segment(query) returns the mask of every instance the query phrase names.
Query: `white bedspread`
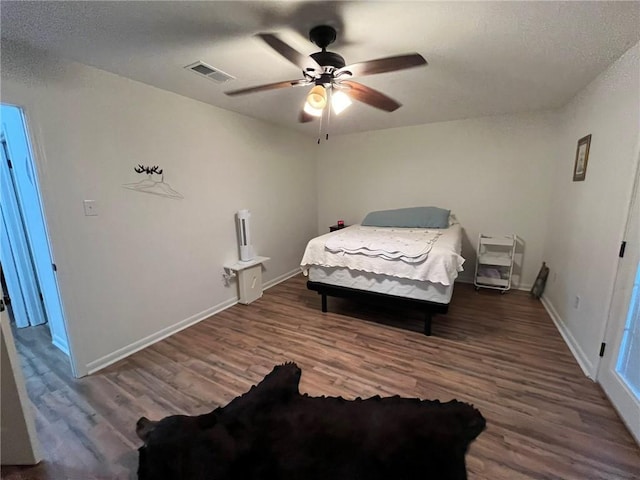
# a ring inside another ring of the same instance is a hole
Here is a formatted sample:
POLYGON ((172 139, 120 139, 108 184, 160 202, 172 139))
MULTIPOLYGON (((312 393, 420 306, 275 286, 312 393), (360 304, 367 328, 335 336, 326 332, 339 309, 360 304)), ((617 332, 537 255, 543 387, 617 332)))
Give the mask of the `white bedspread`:
POLYGON ((331 236, 326 242, 325 248, 333 253, 360 254, 375 257, 379 257, 389 260, 399 260, 411 263, 417 263, 425 261, 433 244, 442 233, 434 230, 406 228, 402 230, 401 235, 389 235, 390 228, 385 228, 356 225, 348 229, 344 229, 331 236))
MULTIPOLYGON (((402 239, 408 230, 425 232, 424 238, 429 238, 429 232, 436 234, 434 239, 427 246, 426 258, 413 262, 398 258, 385 258, 385 256, 371 256, 361 252, 351 253, 344 251, 332 251, 327 248, 327 242, 337 237, 347 236, 351 232, 360 232, 363 227, 356 225, 317 237, 309 241, 301 262, 301 268, 306 276, 309 267, 313 265, 328 267, 345 267, 350 269, 402 278, 439 283, 446 286, 451 285, 462 270, 464 259, 460 256, 462 236, 462 230, 460 224, 455 224, 447 229, 410 229, 374 227, 380 232, 385 232, 391 238, 398 238, 402 239)), ((347 244, 344 239, 332 244, 335 248, 336 243, 347 244)), ((415 247, 410 247, 410 254, 416 253, 415 247)), ((380 250, 374 246, 368 245, 372 251, 380 250)))

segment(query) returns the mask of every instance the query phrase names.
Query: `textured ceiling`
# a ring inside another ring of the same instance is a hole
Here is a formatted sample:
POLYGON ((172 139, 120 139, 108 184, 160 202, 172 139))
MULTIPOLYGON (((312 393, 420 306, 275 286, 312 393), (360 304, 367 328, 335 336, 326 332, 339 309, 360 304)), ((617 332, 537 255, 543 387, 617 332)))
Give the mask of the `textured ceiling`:
POLYGON ((15 2, 3 0, 0 7, 2 38, 28 45, 226 109, 316 135, 319 125, 296 123, 307 88, 291 88, 228 98, 223 91, 302 77, 299 70, 253 35, 259 32, 275 33, 300 52, 308 55, 319 49, 307 40, 309 28, 323 23, 338 29, 338 40, 328 49, 338 52, 350 63, 417 51, 430 62, 427 67, 356 78, 359 82, 380 90, 404 105, 391 114, 357 103, 332 121, 331 130, 337 134, 499 114, 561 107, 625 51, 640 40, 640 2, 274 2, 169 2, 165 1, 121 2, 15 2), (199 59, 236 78, 222 85, 183 69, 199 59))

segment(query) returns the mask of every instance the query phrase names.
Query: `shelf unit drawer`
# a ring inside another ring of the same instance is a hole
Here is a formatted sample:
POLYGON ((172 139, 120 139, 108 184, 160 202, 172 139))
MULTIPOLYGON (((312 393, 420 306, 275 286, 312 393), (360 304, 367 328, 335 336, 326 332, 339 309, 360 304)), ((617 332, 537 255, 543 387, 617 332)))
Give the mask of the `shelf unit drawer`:
POLYGON ((499 246, 512 247, 514 243, 514 239, 512 235, 498 236, 490 236, 480 235, 480 244, 483 245, 499 246))
POLYGON ((494 253, 486 253, 479 256, 479 263, 483 265, 487 265, 504 266, 508 267, 511 266, 512 257, 506 254, 494 253))
POLYGON ((478 239, 475 278, 474 283, 477 290, 481 287, 501 290, 503 293, 511 288, 511 283, 514 264, 516 241, 516 234, 500 234, 496 235, 486 234, 480 234, 478 239))
POLYGON ((487 285, 499 287, 503 287, 505 288, 509 286, 509 279, 504 279, 478 276, 476 279, 477 284, 487 285))

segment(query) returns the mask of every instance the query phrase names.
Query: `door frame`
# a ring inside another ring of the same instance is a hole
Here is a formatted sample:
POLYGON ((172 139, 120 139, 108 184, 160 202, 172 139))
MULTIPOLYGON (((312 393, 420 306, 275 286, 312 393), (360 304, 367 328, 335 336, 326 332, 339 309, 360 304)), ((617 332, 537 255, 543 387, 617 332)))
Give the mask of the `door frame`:
MULTIPOLYGON (((623 272, 622 259, 619 259, 612 289, 607 318, 603 331, 602 341, 606 346, 604 354, 599 360, 595 379, 600 385, 632 435, 640 446, 640 400, 628 387, 616 370, 619 357, 622 338, 627 321, 635 276, 640 264, 631 265, 633 273, 631 273, 631 288, 624 294, 616 294, 618 282, 628 281, 621 276, 627 276, 628 272, 623 272), (636 412, 636 418, 630 418, 622 412, 636 412), (622 302, 619 307, 616 302, 622 302), (625 318, 619 318, 621 314, 625 318)), ((640 222, 634 215, 636 209, 640 210, 640 139, 639 137, 636 150, 636 163, 633 183, 628 202, 627 212, 622 241, 628 241, 633 220, 640 222)), ((640 224, 634 227, 640 229, 640 224)))
MULTIPOLYGON (((23 106, 7 102, 1 102, 4 106, 17 108, 21 114, 23 131, 26 139, 31 171, 44 231, 49 256, 52 264, 55 264, 55 252, 51 241, 49 223, 41 185, 46 176, 46 168, 40 166, 47 164, 43 148, 34 132, 40 130, 36 121, 32 118, 27 109, 23 106)), ((61 316, 61 322, 64 328, 68 356, 72 374, 75 378, 79 378, 87 374, 87 369, 78 364, 74 354, 73 334, 70 328, 64 306, 64 301, 60 287, 57 274, 53 273, 54 280, 61 316)))
POLYGON ((0 354, 2 358, 0 362, 2 370, 1 380, 2 385, 0 392, 3 414, 1 418, 1 439, 3 446, 0 464, 5 465, 34 465, 40 462, 43 458, 37 434, 32 406, 29 400, 23 373, 20 367, 20 361, 6 311, 0 309, 0 354))

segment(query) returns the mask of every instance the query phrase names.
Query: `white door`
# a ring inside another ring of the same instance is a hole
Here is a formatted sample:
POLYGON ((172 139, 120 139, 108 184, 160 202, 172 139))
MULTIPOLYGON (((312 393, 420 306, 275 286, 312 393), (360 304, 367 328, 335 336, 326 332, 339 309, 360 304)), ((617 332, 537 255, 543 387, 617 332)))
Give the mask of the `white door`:
POLYGON ((14 184, 33 258, 33 262, 40 289, 43 295, 44 305, 53 343, 69 356, 69 349, 63 311, 53 264, 49 241, 38 186, 37 172, 34 167, 33 157, 27 134, 27 128, 21 108, 1 104, 2 133, 5 141, 6 154, 11 161, 14 184))
POLYGON ((606 345, 603 360, 599 363, 598 380, 616 408, 638 443, 640 444, 640 176, 637 176, 626 230, 624 256, 620 259, 605 339, 606 345))
POLYGON ((24 299, 21 288, 17 270, 12 253, 6 226, 2 214, 0 201, 0 268, 5 278, 8 293, 11 300, 11 304, 10 308, 17 326, 22 327, 28 326, 28 316, 24 299))
POLYGON ((31 325, 40 325, 47 321, 41 297, 41 291, 35 273, 31 252, 23 223, 22 217, 15 193, 11 174, 8 165, 4 143, 0 137, 0 214, 3 230, 3 241, 5 236, 8 243, 2 242, 2 251, 0 251, 0 262, 8 267, 7 285, 10 297, 17 299, 23 298, 24 310, 14 310, 14 318, 17 326, 21 328, 31 325), (11 276, 11 261, 9 257, 13 259, 16 277, 11 276))

